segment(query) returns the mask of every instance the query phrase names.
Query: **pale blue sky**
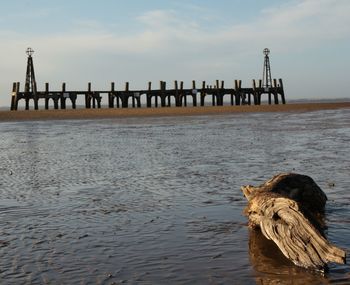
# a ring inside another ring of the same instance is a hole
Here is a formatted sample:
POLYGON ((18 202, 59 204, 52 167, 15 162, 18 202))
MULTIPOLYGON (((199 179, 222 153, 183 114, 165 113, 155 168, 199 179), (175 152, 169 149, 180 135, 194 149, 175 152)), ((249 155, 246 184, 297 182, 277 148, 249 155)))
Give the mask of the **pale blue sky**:
POLYGON ((108 89, 111 81, 115 81, 118 88, 122 88, 125 81, 130 81, 131 88, 146 88, 148 80, 158 85, 159 80, 166 80, 170 86, 174 80, 183 80, 187 86, 193 80, 213 82, 217 79, 225 80, 226 86, 233 85, 234 79, 243 79, 243 86, 250 86, 253 78, 258 79, 262 77, 263 58, 262 51, 266 46, 271 49, 272 76, 284 79, 287 99, 307 98, 350 98, 347 88, 350 71, 350 0, 214 0, 68 0, 53 1, 43 0, 0 0, 0 106, 9 106, 12 82, 21 80, 22 86, 25 78, 26 60, 25 49, 30 46, 35 50, 34 59, 38 88, 43 90, 45 81, 54 89, 59 89, 62 82, 67 82, 67 89, 85 89, 89 80, 97 89, 108 89))

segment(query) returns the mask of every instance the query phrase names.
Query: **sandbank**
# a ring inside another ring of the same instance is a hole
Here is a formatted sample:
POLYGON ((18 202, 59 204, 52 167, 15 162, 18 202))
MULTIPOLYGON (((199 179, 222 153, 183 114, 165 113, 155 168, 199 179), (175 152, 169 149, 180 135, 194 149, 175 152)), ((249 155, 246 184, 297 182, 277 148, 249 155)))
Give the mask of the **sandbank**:
POLYGON ((238 113, 276 112, 307 112, 325 110, 341 109, 350 108, 350 102, 316 103, 296 103, 281 105, 255 105, 233 106, 217 106, 195 107, 171 107, 151 108, 141 107, 143 108, 110 109, 106 108, 96 109, 81 109, 49 110, 29 110, 7 111, 0 111, 0 122, 13 121, 26 121, 49 120, 73 120, 118 118, 133 117, 147 117, 170 116, 184 116, 207 115, 214 115, 238 113))

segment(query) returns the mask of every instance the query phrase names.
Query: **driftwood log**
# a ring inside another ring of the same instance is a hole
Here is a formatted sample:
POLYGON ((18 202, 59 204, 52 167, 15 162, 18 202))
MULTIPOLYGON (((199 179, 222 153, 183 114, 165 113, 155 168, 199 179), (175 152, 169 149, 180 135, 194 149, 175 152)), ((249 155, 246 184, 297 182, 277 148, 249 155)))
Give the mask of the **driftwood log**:
POLYGON ((249 217, 249 226, 253 228, 260 228, 263 235, 274 242, 285 256, 289 259, 296 265, 306 268, 324 271, 327 267, 327 263, 332 262, 344 264, 346 261, 346 255, 344 251, 329 243, 323 233, 323 219, 325 206, 327 199, 326 195, 314 181, 309 177, 304 175, 289 173, 283 173, 277 175, 258 187, 248 185, 241 188, 244 195, 248 199, 248 204, 244 212, 249 217))

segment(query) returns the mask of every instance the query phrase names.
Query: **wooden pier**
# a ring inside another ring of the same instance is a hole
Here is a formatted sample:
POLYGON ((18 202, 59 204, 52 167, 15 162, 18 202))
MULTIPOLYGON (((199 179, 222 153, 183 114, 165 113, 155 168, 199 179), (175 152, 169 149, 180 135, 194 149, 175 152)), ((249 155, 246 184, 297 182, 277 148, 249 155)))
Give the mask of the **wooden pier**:
POLYGON ((111 83, 110 89, 106 91, 92 90, 92 86, 89 82, 87 90, 79 91, 69 91, 66 87, 66 83, 63 83, 61 90, 57 91, 50 90, 49 83, 45 83, 45 91, 38 91, 35 76, 33 61, 34 49, 28 48, 26 52, 28 56, 27 61, 26 79, 23 93, 20 90, 20 82, 13 83, 11 103, 11 110, 18 110, 19 100, 25 100, 25 110, 30 110, 30 102, 33 101, 35 110, 39 110, 39 100, 45 100, 45 109, 50 109, 50 104, 55 109, 66 109, 69 104, 73 110, 77 108, 77 99, 82 96, 85 100, 85 108, 100 108, 105 105, 111 108, 140 108, 145 105, 147 108, 158 107, 169 107, 173 106, 180 107, 186 106, 189 104, 194 107, 199 106, 207 106, 206 97, 210 97, 209 101, 209 105, 216 106, 222 106, 230 101, 230 105, 260 105, 262 101, 262 96, 267 94, 268 104, 272 104, 272 96, 274 104, 286 104, 282 79, 272 79, 269 58, 270 49, 264 48, 264 68, 263 79, 258 81, 253 80, 251 88, 242 88, 242 80, 235 80, 232 88, 226 88, 223 81, 216 80, 215 85, 209 85, 204 81, 198 87, 193 79, 191 88, 184 88, 183 82, 174 81, 174 87, 167 89, 166 81, 160 81, 159 89, 153 89, 150 81, 146 89, 136 90, 132 90, 126 81, 124 90, 117 90, 114 82, 111 83))
POLYGON ((266 96, 268 104, 286 104, 282 79, 273 79, 271 87, 263 87, 262 80, 257 81, 253 79, 251 88, 242 88, 242 80, 235 80, 232 88, 226 88, 223 81, 216 80, 215 85, 208 85, 204 80, 199 87, 194 80, 192 83, 192 88, 184 88, 184 82, 174 81, 173 88, 167 89, 167 82, 160 81, 159 88, 153 89, 150 81, 146 89, 137 90, 131 90, 129 82, 126 82, 123 90, 117 90, 114 82, 112 82, 109 91, 93 90, 90 82, 86 90, 78 91, 67 90, 65 82, 60 90, 50 90, 49 83, 45 83, 45 91, 37 91, 35 82, 35 87, 30 89, 26 87, 24 91, 20 92, 20 82, 13 83, 11 103, 11 110, 17 110, 20 100, 25 100, 25 109, 29 110, 32 101, 35 110, 39 109, 39 101, 44 102, 44 109, 64 109, 68 108, 77 109, 77 98, 83 96, 85 104, 85 108, 100 108, 106 106, 109 108, 115 108, 168 107, 175 106, 179 107, 212 105, 213 106, 223 106, 224 104, 237 105, 260 105, 262 101, 263 96, 266 96), (209 103, 205 101, 207 97, 210 97, 209 103))

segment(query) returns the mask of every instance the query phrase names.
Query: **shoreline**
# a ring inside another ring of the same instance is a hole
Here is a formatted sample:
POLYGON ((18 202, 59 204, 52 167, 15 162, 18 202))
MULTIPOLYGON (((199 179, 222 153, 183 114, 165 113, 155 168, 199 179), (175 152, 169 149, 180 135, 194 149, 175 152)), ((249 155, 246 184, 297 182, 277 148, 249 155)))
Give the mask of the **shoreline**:
POLYGON ((217 106, 195 107, 171 107, 149 108, 107 109, 109 108, 95 109, 84 109, 46 110, 34 110, 0 111, 0 122, 30 121, 53 120, 76 120, 99 119, 124 118, 133 117, 150 117, 173 116, 189 116, 212 115, 230 114, 237 113, 249 113, 272 112, 307 112, 324 110, 345 109, 350 108, 350 102, 338 102, 334 103, 294 103, 282 105, 254 105, 232 106, 217 106))

